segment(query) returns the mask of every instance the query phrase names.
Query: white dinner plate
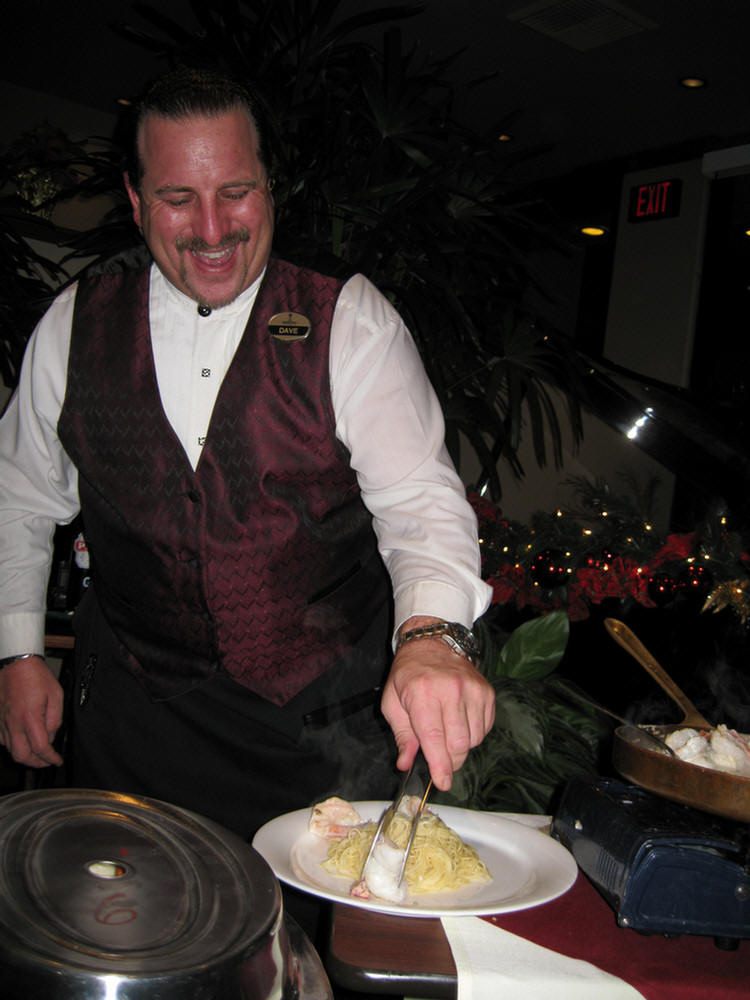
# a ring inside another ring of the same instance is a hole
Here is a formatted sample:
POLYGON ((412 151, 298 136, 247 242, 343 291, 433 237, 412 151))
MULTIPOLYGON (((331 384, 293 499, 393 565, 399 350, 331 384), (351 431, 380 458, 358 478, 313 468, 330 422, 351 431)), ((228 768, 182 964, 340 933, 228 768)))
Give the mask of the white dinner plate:
MULTIPOLYGON (((559 843, 546 834, 498 814, 437 805, 432 810, 466 842, 475 848, 492 876, 492 881, 465 886, 454 891, 413 896, 399 904, 373 898, 365 900, 349 896, 351 880, 327 873, 320 864, 327 855, 328 841, 308 832, 309 808, 282 815, 264 825, 253 838, 253 846, 264 858, 281 881, 298 889, 329 900, 400 916, 429 917, 468 915, 480 916, 526 909, 549 901, 565 893, 576 879, 577 865, 571 854, 559 843)), ((352 802, 363 820, 378 819, 388 802, 352 802)))

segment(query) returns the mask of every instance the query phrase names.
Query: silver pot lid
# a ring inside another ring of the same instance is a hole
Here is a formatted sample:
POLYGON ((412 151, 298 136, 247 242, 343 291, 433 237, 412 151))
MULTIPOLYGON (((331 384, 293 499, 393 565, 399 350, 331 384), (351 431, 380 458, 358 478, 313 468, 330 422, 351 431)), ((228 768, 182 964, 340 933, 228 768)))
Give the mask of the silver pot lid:
MULTIPOLYGON (((127 978, 134 983, 193 979, 193 995, 205 995, 196 987, 208 970, 214 980, 221 970, 244 968, 243 975, 278 980, 283 974, 280 949, 281 897, 278 882, 263 858, 240 838, 199 816, 155 800, 107 792, 65 789, 17 793, 0 799, 0 980, 13 971, 35 979, 45 971, 57 977, 78 979, 90 972, 127 978), (247 971, 261 952, 263 970, 247 971)), ((139 996, 138 991, 120 992, 116 996, 139 996)))

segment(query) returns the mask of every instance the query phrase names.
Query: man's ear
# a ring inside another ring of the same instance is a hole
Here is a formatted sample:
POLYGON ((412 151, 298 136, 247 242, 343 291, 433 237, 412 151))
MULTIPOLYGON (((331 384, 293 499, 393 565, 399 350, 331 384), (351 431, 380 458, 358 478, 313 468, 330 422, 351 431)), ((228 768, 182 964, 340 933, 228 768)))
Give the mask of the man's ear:
POLYGON ((133 186, 130 181, 129 175, 126 171, 123 175, 124 184, 132 207, 134 220, 139 229, 142 227, 141 208, 141 201, 138 191, 133 186))

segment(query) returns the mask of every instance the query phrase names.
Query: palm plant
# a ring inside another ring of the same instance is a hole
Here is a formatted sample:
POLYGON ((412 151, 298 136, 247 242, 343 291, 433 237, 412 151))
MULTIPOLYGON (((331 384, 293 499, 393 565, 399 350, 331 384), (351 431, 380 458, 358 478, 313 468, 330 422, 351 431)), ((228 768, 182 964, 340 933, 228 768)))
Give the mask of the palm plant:
MULTIPOLYGON (((362 271, 389 296, 409 324, 444 408, 449 448, 458 461, 460 441, 466 438, 481 462, 482 476, 496 499, 502 494, 497 465, 503 460, 517 477, 524 473, 517 453, 526 421, 530 427, 536 461, 544 465, 550 444, 555 463, 562 461, 562 429, 552 390, 563 393, 574 442, 582 437, 579 402, 585 394, 576 356, 563 337, 544 327, 525 307, 531 283, 526 262, 529 249, 554 239, 536 204, 521 200, 502 183, 504 162, 493 136, 480 135, 460 125, 453 114, 460 90, 448 80, 451 60, 440 61, 402 49, 398 24, 420 14, 420 6, 397 6, 346 15, 347 0, 194 0, 191 5, 200 29, 190 32, 149 4, 133 4, 149 30, 121 24, 117 29, 136 44, 165 55, 168 61, 217 66, 242 78, 258 91, 264 107, 265 129, 272 156, 278 221, 275 249, 280 256, 340 276, 362 271), (382 44, 372 43, 374 29, 383 28, 382 44)), ((76 251, 91 253, 104 233, 94 233, 76 251)))
POLYGON ((44 123, 16 138, 0 154, 0 285, 0 375, 7 388, 16 386, 26 342, 35 324, 69 276, 65 265, 69 260, 105 259, 135 238, 134 228, 124 215, 125 197, 120 192, 120 156, 107 140, 71 141, 63 132, 44 123), (81 232, 64 228, 54 222, 54 209, 72 198, 89 199, 103 194, 120 202, 122 209, 91 232, 81 232), (54 258, 33 247, 46 244, 59 249, 54 258))

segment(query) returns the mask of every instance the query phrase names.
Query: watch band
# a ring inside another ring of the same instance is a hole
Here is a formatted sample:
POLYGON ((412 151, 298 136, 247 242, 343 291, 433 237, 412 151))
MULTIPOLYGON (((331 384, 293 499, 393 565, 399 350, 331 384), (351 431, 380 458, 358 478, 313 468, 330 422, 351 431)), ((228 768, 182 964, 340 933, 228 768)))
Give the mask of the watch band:
POLYGON ((1 669, 17 661, 36 657, 44 660, 44 655, 37 653, 22 653, 0 659, 0 669, 1 669))
POLYGON ((405 644, 414 640, 422 638, 440 638, 451 646, 453 651, 467 658, 475 665, 479 664, 481 651, 478 640, 472 631, 459 623, 443 622, 437 622, 429 625, 409 630, 399 635, 396 645, 396 652, 405 644))

